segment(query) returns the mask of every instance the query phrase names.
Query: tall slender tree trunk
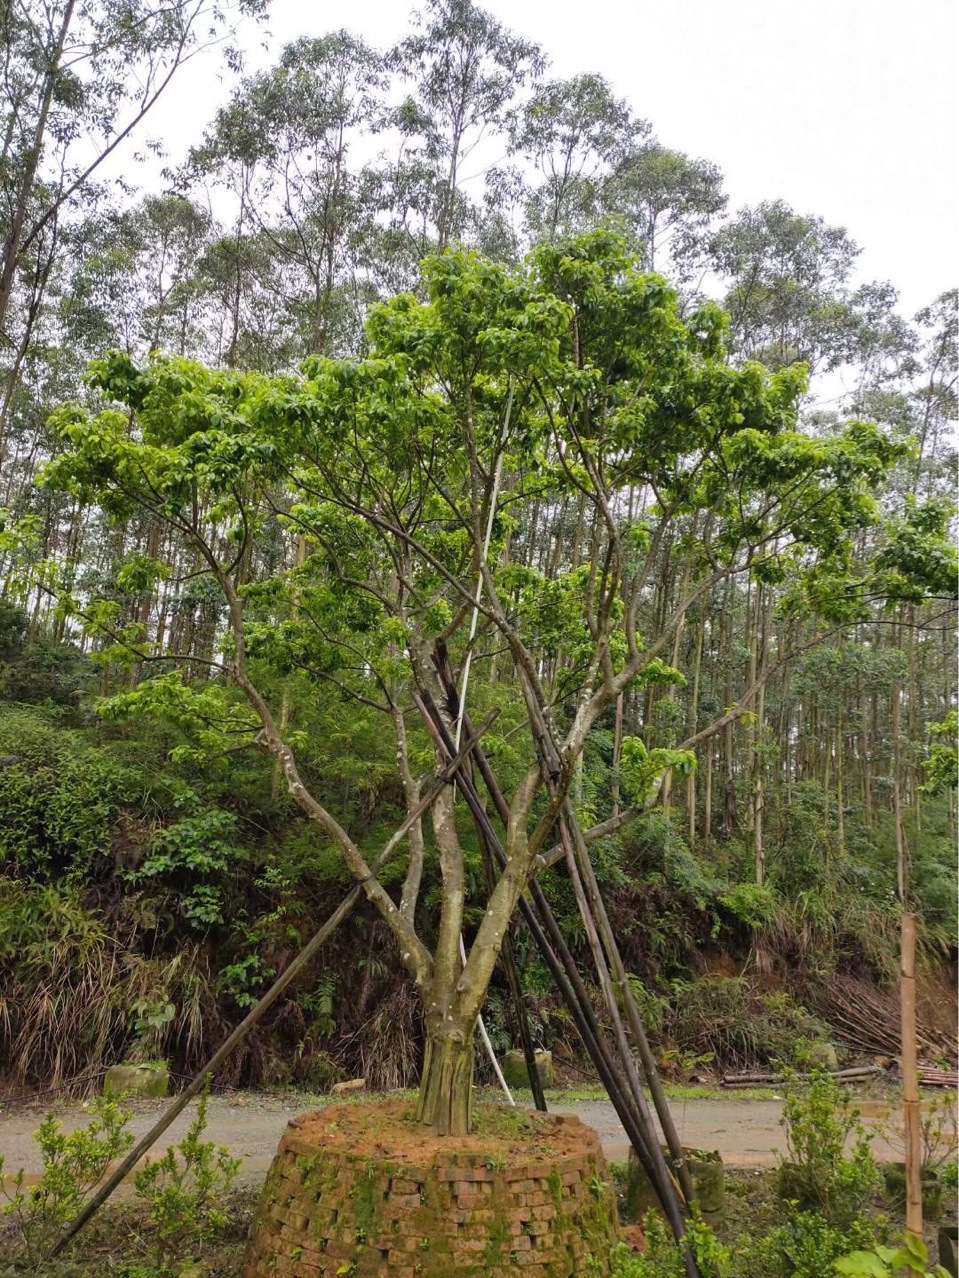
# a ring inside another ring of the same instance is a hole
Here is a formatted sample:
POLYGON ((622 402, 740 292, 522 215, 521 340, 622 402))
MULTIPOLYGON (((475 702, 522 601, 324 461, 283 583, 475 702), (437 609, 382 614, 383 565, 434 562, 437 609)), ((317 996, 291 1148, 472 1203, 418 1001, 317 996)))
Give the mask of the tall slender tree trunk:
POLYGON ((23 239, 31 198, 35 185, 54 96, 62 74, 61 62, 66 41, 76 6, 76 0, 68 0, 53 48, 49 50, 36 122, 21 178, 14 199, 8 230, 0 250, 0 333, 6 329, 17 271, 25 247, 23 239))
POLYGON ((870 748, 868 702, 863 684, 860 679, 858 694, 860 714, 859 758, 863 812, 863 820, 866 826, 871 827, 874 821, 872 780, 870 760, 870 748))
POLYGON ((915 982, 916 917, 907 911, 902 916, 901 966, 901 1057, 906 1177, 906 1230, 919 1240, 923 1235, 922 1184, 922 1141, 917 1050, 916 1001, 915 982))
MULTIPOLYGON (((734 834, 738 826, 738 807, 736 789, 735 756, 735 725, 731 720, 723 729, 723 752, 724 774, 723 803, 723 832, 728 836, 734 834)), ((731 579, 727 579, 723 613, 721 650, 726 656, 725 704, 732 705, 734 700, 731 653, 732 641, 732 605, 733 589, 731 579)))
POLYGON ((624 714, 624 695, 621 691, 616 700, 612 768, 612 815, 615 819, 619 814, 620 792, 620 784, 619 773, 621 762, 624 714))
MULTIPOLYGON (((705 604, 699 611, 692 686, 687 717, 687 735, 695 734, 698 724, 700 690, 707 610, 705 604)), ((697 822, 696 801, 696 771, 692 770, 686 780, 686 803, 689 845, 695 847, 697 822)))
POLYGON ((712 804, 714 748, 712 740, 707 742, 706 761, 706 770, 704 792, 703 836, 707 844, 712 836, 712 804))
POLYGON ((761 886, 765 881, 765 855, 764 832, 765 798, 765 762, 763 756, 763 741, 765 722, 766 684, 765 680, 768 671, 772 598, 772 590, 765 590, 765 603, 762 583, 757 585, 757 621, 756 656, 754 664, 754 677, 761 680, 756 699, 756 722, 752 737, 753 789, 752 819, 755 859, 755 875, 757 884, 761 886))

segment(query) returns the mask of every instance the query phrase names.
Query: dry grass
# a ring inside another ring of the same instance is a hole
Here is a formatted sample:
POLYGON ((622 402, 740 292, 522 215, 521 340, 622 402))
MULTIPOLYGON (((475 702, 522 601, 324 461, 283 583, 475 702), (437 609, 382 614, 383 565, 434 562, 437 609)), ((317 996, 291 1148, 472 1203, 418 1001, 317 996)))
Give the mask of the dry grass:
POLYGON ((148 959, 129 948, 132 938, 110 935, 105 919, 86 910, 78 895, 67 889, 29 887, 0 879, 0 898, 9 934, 0 933, 0 1056, 5 1063, 6 1086, 16 1089, 33 1085, 58 1090, 76 1079, 79 1092, 93 1090, 98 1072, 128 1051, 137 1038, 133 1009, 145 1002, 174 1005, 174 1017, 150 1041, 151 1055, 170 1057, 187 1064, 201 1061, 211 1028, 218 1021, 208 993, 209 977, 199 946, 191 946, 170 957, 148 959))

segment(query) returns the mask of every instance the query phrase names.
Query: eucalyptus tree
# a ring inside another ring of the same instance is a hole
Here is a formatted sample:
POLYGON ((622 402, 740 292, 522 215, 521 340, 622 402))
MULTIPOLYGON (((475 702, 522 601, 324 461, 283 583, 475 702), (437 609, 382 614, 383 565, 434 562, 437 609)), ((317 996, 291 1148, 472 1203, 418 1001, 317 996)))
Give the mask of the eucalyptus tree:
POLYGON ((959 291, 953 289, 942 293, 928 306, 919 311, 914 318, 919 331, 918 383, 912 392, 917 420, 916 436, 918 440, 917 477, 923 488, 930 492, 930 478, 923 479, 923 470, 934 482, 937 477, 953 490, 956 465, 956 443, 955 430, 959 415, 959 342, 956 335, 959 316, 959 291))
POLYGON ((846 362, 856 345, 856 316, 849 297, 848 281, 860 250, 844 228, 829 226, 822 218, 797 215, 784 201, 778 200, 743 209, 715 233, 710 246, 710 261, 727 284, 723 302, 731 315, 734 349, 744 358, 756 358, 775 369, 802 361, 814 372, 830 370, 846 362))
POLYGON ((401 182, 413 172, 428 172, 431 190, 430 211, 433 243, 420 243, 418 258, 431 248, 444 249, 464 229, 463 167, 492 129, 504 129, 522 88, 542 72, 545 62, 538 46, 515 35, 471 0, 428 0, 423 11, 414 14, 414 28, 389 53, 390 66, 411 90, 393 112, 390 120, 403 139, 401 154, 392 167, 401 182))
MULTIPOLYGON (((724 582, 784 569, 840 580, 850 534, 878 517, 871 493, 893 455, 881 432, 860 423, 831 439, 811 439, 795 429, 802 372, 731 367, 725 356, 723 315, 708 305, 682 318, 678 295, 605 234, 538 249, 523 269, 509 269, 462 251, 437 257, 426 266, 426 301, 403 295, 374 311, 369 324, 370 357, 359 362, 310 359, 300 378, 214 370, 160 355, 142 367, 118 353, 92 365, 91 382, 112 405, 99 412, 68 406, 57 417, 64 446, 43 481, 121 522, 144 510, 185 543, 220 601, 222 634, 201 660, 217 678, 189 681, 196 657, 159 644, 150 618, 131 614, 121 600, 41 583, 60 594, 60 610, 148 668, 153 660, 182 667, 143 681, 114 705, 114 712, 166 714, 195 729, 202 746, 254 739, 275 757, 296 803, 340 857, 389 928, 422 1000, 427 1038, 418 1114, 438 1132, 463 1133, 469 1126, 473 1030, 513 912, 535 873, 557 822, 575 818, 570 796, 584 748, 602 716, 628 688, 684 681, 668 660, 686 612, 724 582), (513 713, 505 869, 494 881, 462 961, 459 942, 466 923, 465 861, 454 790, 442 790, 431 812, 442 889, 435 910, 417 897, 415 856, 399 905, 335 812, 335 796, 322 794, 298 768, 296 729, 284 726, 266 672, 279 666, 345 680, 393 725, 432 741, 430 705, 455 716, 432 660, 437 639, 461 662, 505 652, 514 674, 508 686, 513 713), (536 496, 583 498, 590 532, 577 566, 564 562, 549 577, 504 557, 505 540, 536 496), (691 516, 699 521, 694 565, 660 613, 654 634, 640 634, 640 621, 661 550, 691 516), (303 551, 251 584, 251 556, 276 527, 303 551), (651 491, 645 519, 627 518, 622 495, 632 486, 651 491)), ((743 709, 729 708, 673 750, 652 752, 638 739, 624 746, 623 784, 641 807, 665 768, 691 766, 690 749, 743 709)), ((160 543, 153 554, 134 553, 115 572, 115 584, 138 598, 176 569, 160 543)))
POLYGON ((534 240, 582 230, 594 223, 602 208, 601 195, 610 178, 626 164, 634 148, 650 133, 650 124, 634 117, 628 102, 616 97, 607 81, 597 74, 583 74, 564 81, 552 81, 538 86, 510 121, 510 149, 532 166, 540 181, 528 192, 526 215, 528 230, 534 240))
POLYGON ((121 213, 98 212, 82 223, 83 248, 70 259, 58 300, 57 315, 65 339, 88 359, 108 348, 123 348, 135 358, 143 358, 156 349, 213 358, 216 352, 210 341, 211 320, 208 287, 196 270, 218 230, 207 212, 180 195, 149 196, 121 213))
POLYGON ((851 295, 850 304, 855 316, 853 345, 848 359, 855 378, 855 384, 842 406, 844 412, 854 415, 872 415, 885 396, 897 394, 915 375, 917 367, 918 339, 915 328, 898 313, 899 294, 890 282, 873 281, 860 286, 851 295))
POLYGON ((207 289, 213 314, 211 336, 217 352, 211 359, 218 365, 264 371, 294 368, 303 354, 302 327, 288 302, 288 281, 270 235, 247 226, 247 218, 241 209, 231 228, 209 244, 196 266, 197 275, 207 289))
POLYGON ((42 3, 5 1, 0 7, 2 74, 0 86, 3 121, 0 148, 0 339, 4 346, 5 379, 0 414, 1 432, 36 319, 38 272, 42 288, 58 249, 59 224, 65 210, 90 193, 93 181, 105 164, 141 126, 185 62, 200 49, 227 38, 236 17, 263 12, 263 0, 241 0, 227 7, 201 0, 96 0, 92 3, 64 0, 42 3))
POLYGON ((714 222, 725 210, 727 199, 722 190, 723 175, 717 166, 703 159, 695 159, 650 140, 635 149, 620 162, 601 192, 601 206, 619 216, 640 246, 648 270, 666 270, 671 277, 688 279, 694 270, 702 268, 707 239, 714 222))
POLYGON ((385 112, 384 92, 387 82, 383 58, 361 40, 342 30, 319 38, 302 38, 285 47, 276 67, 247 80, 218 114, 205 140, 192 154, 191 169, 230 183, 239 181, 239 220, 270 245, 285 279, 285 299, 301 330, 302 352, 318 354, 356 350, 362 321, 364 280, 358 262, 369 254, 362 243, 370 231, 371 212, 351 150, 378 126, 385 112))

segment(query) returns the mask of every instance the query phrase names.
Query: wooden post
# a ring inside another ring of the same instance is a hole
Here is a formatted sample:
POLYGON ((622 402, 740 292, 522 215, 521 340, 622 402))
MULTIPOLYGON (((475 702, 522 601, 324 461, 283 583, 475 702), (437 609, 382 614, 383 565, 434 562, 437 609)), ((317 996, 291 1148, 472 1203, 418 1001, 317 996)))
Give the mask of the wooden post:
POLYGON ((915 973, 916 916, 904 911, 902 920, 901 973, 901 1057, 903 1110, 905 1134, 906 1200, 906 1230, 920 1240, 923 1235, 922 1192, 922 1150, 917 1052, 915 973))

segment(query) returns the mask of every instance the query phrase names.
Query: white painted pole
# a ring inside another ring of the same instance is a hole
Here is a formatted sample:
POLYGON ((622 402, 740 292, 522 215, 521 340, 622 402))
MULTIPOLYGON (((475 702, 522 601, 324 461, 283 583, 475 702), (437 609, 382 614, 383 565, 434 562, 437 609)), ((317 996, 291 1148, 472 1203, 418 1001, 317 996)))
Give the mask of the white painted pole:
MULTIPOLYGON (((459 750, 462 733, 467 689, 475 637, 478 625, 479 605, 482 597, 483 581, 481 566, 478 573, 468 644, 459 694, 459 709, 455 730, 455 750, 459 750)), ((489 552, 502 471, 502 446, 496 462, 482 554, 484 562, 489 552)), ((510 1105, 514 1107, 516 1103, 496 1058, 482 1015, 480 1015, 477 1022, 480 1035, 499 1083, 510 1105)), ((502 432, 501 445, 506 433, 511 412, 513 397, 513 388, 510 382, 502 432)), ((466 964, 465 944, 461 933, 460 938, 461 961, 466 964)))

